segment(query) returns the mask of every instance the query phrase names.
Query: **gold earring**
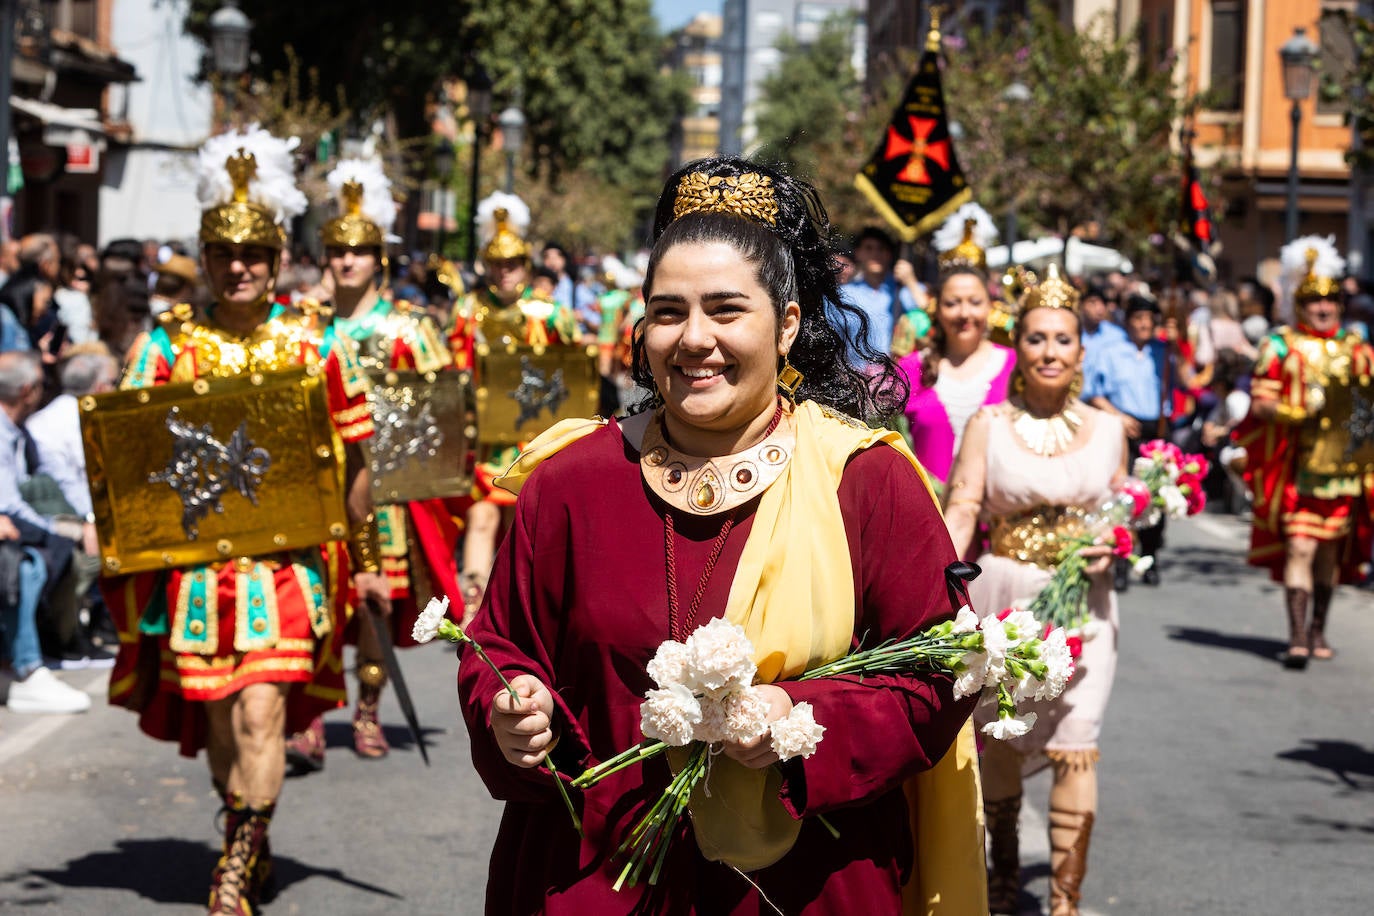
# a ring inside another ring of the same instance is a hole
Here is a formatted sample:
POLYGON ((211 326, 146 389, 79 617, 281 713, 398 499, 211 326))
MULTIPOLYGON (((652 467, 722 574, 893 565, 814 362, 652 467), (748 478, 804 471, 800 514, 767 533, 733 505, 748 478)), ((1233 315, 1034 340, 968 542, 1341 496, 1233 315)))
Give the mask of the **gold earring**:
POLYGON ((1084 382, 1084 376, 1080 369, 1076 374, 1069 388, 1069 395, 1070 399, 1078 398, 1082 391, 1084 382))
POLYGON ((1013 394, 1018 396, 1024 393, 1025 384, 1025 380, 1023 375, 1018 367, 1013 373, 1011 380, 1011 389, 1013 394))
POLYGON ((785 353, 783 365, 778 375, 777 386, 786 398, 795 405, 795 396, 804 381, 804 376, 801 372, 791 365, 785 353))

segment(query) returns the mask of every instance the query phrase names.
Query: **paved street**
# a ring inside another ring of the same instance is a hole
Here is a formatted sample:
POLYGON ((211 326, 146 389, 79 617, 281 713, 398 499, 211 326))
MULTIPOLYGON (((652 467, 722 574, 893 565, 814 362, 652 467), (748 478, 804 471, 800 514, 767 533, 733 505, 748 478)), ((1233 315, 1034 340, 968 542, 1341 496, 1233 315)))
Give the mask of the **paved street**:
MULTIPOLYGON (((1365 662, 1374 652, 1374 597, 1346 589, 1336 600, 1330 634, 1339 657, 1301 673, 1286 672, 1273 659, 1282 644, 1281 591, 1241 564, 1244 528, 1230 519, 1210 516, 1171 529, 1160 589, 1133 588, 1122 598, 1122 660, 1102 747, 1102 800, 1083 900, 1091 913, 1119 916, 1166 914, 1368 914, 1374 888, 1374 672, 1365 662)), ((131 714, 98 704, 93 713, 72 719, 18 717, 0 709, 0 804, 6 831, 0 850, 0 906, 66 914, 188 914, 200 913, 218 839, 205 767, 137 734, 131 714)), ((363 762, 352 755, 346 715, 335 714, 329 728, 330 758, 324 773, 290 782, 272 829, 283 892, 268 914, 478 914, 497 811, 470 770, 463 727, 457 719, 452 654, 436 646, 404 654, 435 766, 427 770, 407 740, 391 693, 383 713, 396 751, 385 763, 363 762)), ((1045 775, 1032 779, 1024 837, 1031 904, 1046 895, 1045 775)), ((99 695, 105 683, 100 672, 74 672, 63 677, 99 695)))

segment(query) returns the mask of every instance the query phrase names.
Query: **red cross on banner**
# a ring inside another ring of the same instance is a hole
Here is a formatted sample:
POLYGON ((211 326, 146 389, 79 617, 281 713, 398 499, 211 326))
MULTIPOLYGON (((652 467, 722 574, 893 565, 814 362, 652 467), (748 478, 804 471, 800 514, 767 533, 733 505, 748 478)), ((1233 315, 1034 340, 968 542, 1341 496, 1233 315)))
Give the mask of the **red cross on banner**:
POLYGON ((909 157, 907 163, 898 174, 897 179, 907 183, 929 185, 931 180, 926 164, 927 159, 934 162, 945 171, 949 171, 950 145, 948 139, 929 143, 929 137, 939 123, 935 119, 908 117, 912 137, 903 136, 892 124, 888 128, 885 158, 891 160, 905 155, 909 157))

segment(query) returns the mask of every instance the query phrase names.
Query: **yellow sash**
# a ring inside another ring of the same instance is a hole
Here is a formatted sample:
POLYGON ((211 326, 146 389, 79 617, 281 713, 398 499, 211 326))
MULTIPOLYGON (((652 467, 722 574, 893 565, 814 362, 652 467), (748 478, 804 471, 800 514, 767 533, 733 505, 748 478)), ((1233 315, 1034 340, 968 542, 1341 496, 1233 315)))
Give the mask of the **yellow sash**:
MULTIPOLYGON (((725 617, 743 627, 755 647, 760 682, 784 680, 848 652, 855 624, 852 569, 838 497, 839 484, 848 458, 857 451, 883 442, 900 451, 915 467, 928 490, 931 483, 897 432, 854 425, 809 401, 796 408, 797 446, 787 472, 763 494, 734 577, 725 617)), ((918 855, 911 881, 904 890, 904 913, 922 916, 959 916, 986 912, 981 807, 972 725, 967 722, 955 747, 936 767, 909 780, 905 788, 911 804, 913 837, 918 855)), ((714 758, 707 786, 699 786, 690 803, 695 837, 704 856, 750 871, 775 863, 791 849, 801 828, 779 802, 781 775, 776 767, 752 771, 723 756, 714 758)), ((536 439, 497 484, 516 492, 539 462, 600 427, 596 421, 564 421, 536 439)))

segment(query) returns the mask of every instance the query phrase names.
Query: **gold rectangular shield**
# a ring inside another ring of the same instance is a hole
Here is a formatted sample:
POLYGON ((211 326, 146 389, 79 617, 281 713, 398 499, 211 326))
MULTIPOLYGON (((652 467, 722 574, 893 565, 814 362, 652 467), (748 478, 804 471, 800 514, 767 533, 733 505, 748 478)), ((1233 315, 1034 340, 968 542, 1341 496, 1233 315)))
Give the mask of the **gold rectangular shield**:
POLYGON ((1313 426, 1305 430, 1307 456, 1303 466, 1308 472, 1329 476, 1354 476, 1374 471, 1374 385, 1350 385, 1332 384, 1325 387, 1326 404, 1313 426))
POLYGON ((83 397, 80 402, 83 438, 105 573, 116 574, 214 562, 315 545, 347 536, 341 463, 327 406, 322 369, 313 366, 225 379, 211 379, 83 397))
POLYGON ((473 482, 467 470, 472 421, 469 416, 470 376, 465 372, 420 373, 411 371, 376 371, 370 374, 373 382, 369 398, 374 424, 374 435, 370 442, 373 499, 378 505, 463 495, 469 491, 473 482))
POLYGON ((600 386, 596 346, 534 346, 512 345, 502 348, 492 348, 482 345, 477 348, 477 386, 476 395, 478 440, 479 446, 502 447, 524 444, 560 420, 591 417, 597 413, 600 386))

